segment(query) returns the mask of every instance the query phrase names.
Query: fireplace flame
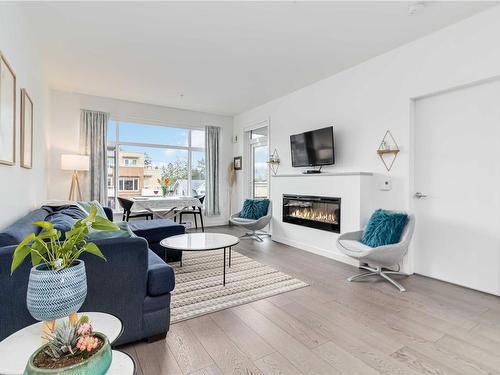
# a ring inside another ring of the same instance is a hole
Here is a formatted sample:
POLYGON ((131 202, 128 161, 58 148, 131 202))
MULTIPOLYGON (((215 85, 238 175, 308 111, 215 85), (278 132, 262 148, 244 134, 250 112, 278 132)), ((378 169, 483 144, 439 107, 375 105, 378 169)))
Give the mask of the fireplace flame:
POLYGON ((310 207, 305 208, 292 208, 289 213, 289 216, 304 219, 324 222, 328 223, 337 224, 337 218, 335 212, 331 212, 322 210, 314 209, 310 207))

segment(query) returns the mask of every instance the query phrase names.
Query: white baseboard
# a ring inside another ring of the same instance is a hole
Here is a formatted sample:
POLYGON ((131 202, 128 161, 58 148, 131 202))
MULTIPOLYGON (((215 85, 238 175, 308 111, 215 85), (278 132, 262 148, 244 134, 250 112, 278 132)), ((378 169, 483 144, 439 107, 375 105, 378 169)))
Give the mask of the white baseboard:
POLYGON ((229 224, 229 222, 226 218, 226 220, 222 219, 214 220, 207 221, 205 218, 205 227, 206 227, 225 226, 229 224))
POLYGON ((358 261, 347 256, 346 255, 330 251, 329 250, 310 245, 302 242, 290 240, 284 237, 272 235, 272 240, 303 250, 338 261, 344 263, 357 267, 360 265, 358 261))

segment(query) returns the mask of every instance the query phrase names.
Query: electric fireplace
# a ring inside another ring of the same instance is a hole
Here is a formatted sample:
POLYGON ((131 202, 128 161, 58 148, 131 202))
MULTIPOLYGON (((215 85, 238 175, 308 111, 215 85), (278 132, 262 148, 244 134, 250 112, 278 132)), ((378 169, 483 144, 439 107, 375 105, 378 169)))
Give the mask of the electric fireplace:
POLYGON ((317 196, 289 195, 284 194, 283 197, 283 222, 310 227, 312 228, 340 233, 341 198, 317 196))

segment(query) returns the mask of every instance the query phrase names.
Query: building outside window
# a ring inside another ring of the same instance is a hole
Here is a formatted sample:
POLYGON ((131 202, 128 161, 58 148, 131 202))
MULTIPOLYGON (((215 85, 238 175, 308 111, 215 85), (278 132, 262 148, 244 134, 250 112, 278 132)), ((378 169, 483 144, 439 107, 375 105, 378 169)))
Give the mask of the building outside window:
POLYGON ((117 196, 129 197, 140 196, 161 196, 162 192, 160 181, 170 178, 169 194, 174 196, 201 195, 205 194, 205 133, 203 129, 194 129, 116 121, 112 120, 108 125, 108 205, 113 208, 117 208, 116 201, 117 196))
POLYGON ((139 178, 127 177, 120 177, 119 180, 119 190, 120 192, 125 191, 135 191, 135 192, 139 191, 139 178))

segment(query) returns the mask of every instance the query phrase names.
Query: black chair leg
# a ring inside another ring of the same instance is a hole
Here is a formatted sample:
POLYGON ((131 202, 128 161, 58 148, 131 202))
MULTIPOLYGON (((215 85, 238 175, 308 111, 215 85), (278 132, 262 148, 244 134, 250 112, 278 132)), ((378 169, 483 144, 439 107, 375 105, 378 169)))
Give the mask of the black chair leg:
POLYGON ((196 213, 193 214, 195 224, 195 228, 198 229, 198 223, 197 222, 196 213))
POLYGON ((200 208, 199 207, 200 222, 201 222, 202 232, 204 232, 204 226, 202 213, 202 209, 200 208))

